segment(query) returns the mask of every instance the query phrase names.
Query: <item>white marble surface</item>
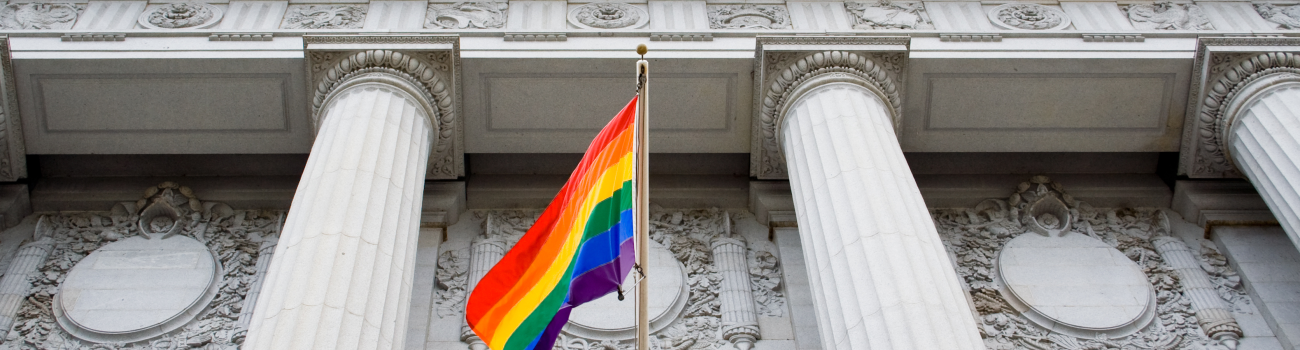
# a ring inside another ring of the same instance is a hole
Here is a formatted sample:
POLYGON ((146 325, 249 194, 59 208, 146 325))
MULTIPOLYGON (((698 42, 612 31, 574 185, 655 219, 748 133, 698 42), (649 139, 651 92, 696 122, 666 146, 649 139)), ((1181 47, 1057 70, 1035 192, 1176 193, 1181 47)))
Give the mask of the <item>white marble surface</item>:
MULTIPOLYGON (((1121 252, 1098 239, 1070 232, 1060 237, 1047 237, 1031 232, 1015 237, 1003 247, 998 258, 998 265, 1000 277, 1012 293, 1035 311, 1053 321, 1077 328, 1096 330, 1113 330, 1132 324, 1152 307, 1153 289, 1142 270, 1121 252)), ((1107 334, 1118 336, 1116 331, 1107 334)))
MULTIPOLYGON (((66 318, 87 332, 97 335, 131 334, 157 327, 186 313, 193 315, 207 304, 201 302, 206 297, 210 299, 209 289, 215 281, 216 263, 206 246, 192 238, 181 236, 149 239, 141 236, 135 236, 103 246, 79 262, 70 272, 60 288, 58 302, 66 318)), ((159 330, 153 333, 132 337, 137 340, 159 334, 166 330, 159 330)), ((79 329, 72 331, 79 336, 84 336, 79 329)))
POLYGON ((816 87, 793 103, 781 132, 795 203, 804 255, 809 258, 809 282, 818 316, 822 347, 826 349, 979 349, 983 347, 969 305, 897 141, 891 117, 880 98, 865 88, 843 82, 816 87))
POLYGON ((1296 246, 1300 248, 1300 182, 1300 136, 1300 82, 1289 82, 1262 91, 1256 96, 1244 96, 1240 98, 1253 98, 1229 128, 1228 145, 1229 154, 1238 168, 1252 183, 1296 246))
POLYGON ((245 345, 249 349, 401 349, 405 341, 420 216, 420 203, 433 127, 417 98, 396 87, 377 82, 366 82, 344 87, 323 109, 321 125, 263 287, 245 345))

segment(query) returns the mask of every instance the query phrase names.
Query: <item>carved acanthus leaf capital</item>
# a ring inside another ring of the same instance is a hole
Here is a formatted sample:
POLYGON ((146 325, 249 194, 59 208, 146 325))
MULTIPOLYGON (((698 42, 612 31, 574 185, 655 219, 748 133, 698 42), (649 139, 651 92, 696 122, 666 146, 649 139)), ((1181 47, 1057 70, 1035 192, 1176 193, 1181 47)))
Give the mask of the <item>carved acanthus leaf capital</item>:
POLYGON ((819 38, 792 37, 788 38, 759 38, 754 71, 759 72, 755 86, 755 101, 751 151, 751 175, 763 179, 783 179, 788 177, 780 143, 780 131, 787 109, 803 91, 824 84, 839 82, 860 85, 878 94, 892 112, 895 129, 899 126, 902 105, 901 96, 906 56, 905 51, 910 39, 903 37, 825 37, 819 38), (817 50, 817 47, 827 45, 845 46, 852 45, 862 48, 853 50, 817 50), (809 51, 786 50, 795 45, 807 45, 809 51), (780 45, 784 50, 764 50, 765 46, 780 45))
POLYGON ((1203 38, 1197 54, 1189 104, 1185 121, 1181 165, 1181 171, 1193 178, 1233 178, 1242 176, 1228 154, 1227 133, 1243 102, 1263 91, 1262 87, 1271 81, 1300 79, 1300 38, 1203 38), (1275 47, 1275 50, 1251 52, 1230 49, 1234 46, 1275 47))
POLYGON ((318 125, 327 97, 346 81, 362 74, 390 75, 417 88, 413 93, 428 101, 429 115, 435 131, 426 178, 431 179, 455 179, 464 174, 462 129, 457 104, 460 99, 459 78, 459 40, 457 36, 432 35, 428 36, 308 36, 304 38, 308 46, 309 76, 313 86, 312 112, 313 123, 318 125), (380 48, 389 44, 447 44, 448 49, 389 50, 380 48), (330 49, 312 49, 313 44, 328 44, 330 49))

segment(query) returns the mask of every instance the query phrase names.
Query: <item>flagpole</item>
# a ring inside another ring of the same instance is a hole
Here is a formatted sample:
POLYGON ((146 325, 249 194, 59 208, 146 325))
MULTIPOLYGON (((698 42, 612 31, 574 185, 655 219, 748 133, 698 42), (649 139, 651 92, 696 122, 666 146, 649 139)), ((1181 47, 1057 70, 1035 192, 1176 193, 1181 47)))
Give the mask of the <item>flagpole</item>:
POLYGON ((637 300, 636 350, 649 350, 649 327, 648 304, 649 295, 648 270, 649 215, 648 210, 648 63, 643 57, 647 52, 646 45, 640 44, 637 48, 637 53, 642 57, 637 62, 638 99, 636 125, 637 171, 637 195, 635 227, 637 240, 636 245, 636 263, 642 279, 637 285, 637 300))

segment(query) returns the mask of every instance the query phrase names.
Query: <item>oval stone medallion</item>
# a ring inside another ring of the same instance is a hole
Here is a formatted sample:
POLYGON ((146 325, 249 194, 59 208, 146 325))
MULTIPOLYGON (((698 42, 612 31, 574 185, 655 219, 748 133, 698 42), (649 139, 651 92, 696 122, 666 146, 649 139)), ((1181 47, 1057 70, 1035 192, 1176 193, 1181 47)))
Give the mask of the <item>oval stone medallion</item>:
POLYGON ((1067 334, 1090 338, 1103 334, 1110 337, 1117 337, 1141 330, 1154 316, 1154 292, 1145 275, 1137 265, 1118 250, 1099 240, 1070 231, 1059 237, 1048 237, 1030 232, 1014 238, 1003 247, 998 257, 998 273, 1005 286, 1004 294, 1027 318, 1043 327, 1067 334))
POLYGON ((142 236, 131 237, 101 247, 76 264, 71 270, 62 284, 55 305, 57 319, 64 328, 77 337, 93 341, 130 342, 147 339, 174 329, 189 321, 210 302, 217 290, 215 282, 216 262, 205 245, 191 238, 177 235, 166 238, 148 239, 142 236))
MULTIPOLYGON (((636 290, 633 284, 637 273, 633 270, 624 281, 623 286, 625 300, 619 301, 615 292, 577 307, 573 310, 565 330, 592 339, 630 339, 635 336, 634 297, 636 290)), ((649 308, 651 331, 655 331, 666 326, 674 320, 685 306, 687 287, 684 280, 684 270, 671 251, 652 241, 649 248, 649 261, 650 269, 647 273, 654 277, 648 279, 650 288, 649 308)))

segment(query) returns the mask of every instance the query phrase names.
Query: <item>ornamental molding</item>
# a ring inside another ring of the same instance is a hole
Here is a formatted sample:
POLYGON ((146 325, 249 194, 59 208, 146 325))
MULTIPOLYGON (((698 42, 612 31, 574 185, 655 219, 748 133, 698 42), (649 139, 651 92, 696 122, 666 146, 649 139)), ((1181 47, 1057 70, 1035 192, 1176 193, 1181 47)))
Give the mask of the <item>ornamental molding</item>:
POLYGON ((366 74, 378 74, 397 77, 418 88, 418 93, 430 102, 431 116, 436 131, 432 145, 426 179, 455 179, 464 175, 463 129, 458 106, 461 100, 459 46, 459 37, 443 35, 413 36, 305 36, 304 40, 308 46, 308 75, 313 93, 312 106, 313 125, 317 125, 323 115, 321 110, 331 93, 347 81, 366 74), (388 50, 371 47, 401 44, 450 44, 451 49, 388 50), (372 48, 364 50, 349 49, 313 50, 311 44, 328 44, 372 48))
POLYGON ((1002 29, 1017 30, 1061 30, 1070 26, 1070 21, 1068 15, 1060 9, 1044 5, 1031 3, 1009 3, 997 6, 989 10, 987 15, 992 24, 1002 29))
POLYGON ((3 79, 0 83, 0 181, 14 181, 27 176, 25 144, 22 133, 22 125, 17 102, 16 89, 17 89, 11 57, 10 46, 7 36, 0 36, 0 74, 3 79))
POLYGON ((649 12, 642 6, 624 3, 590 3, 573 8, 568 14, 568 20, 573 26, 583 29, 634 29, 646 26, 649 21, 649 12))
POLYGON ((85 11, 85 6, 72 3, 13 3, 0 8, 0 29, 15 30, 66 30, 72 27, 81 12, 85 11))
POLYGON ((759 37, 756 51, 755 72, 760 72, 755 85, 751 145, 751 175, 761 179, 788 179, 785 161, 780 145, 780 129, 787 109, 797 97, 815 87, 829 83, 844 82, 864 87, 878 94, 892 112, 895 131, 899 128, 902 109, 903 80, 898 77, 905 76, 906 51, 911 39, 904 37, 759 37), (772 51, 764 49, 765 45, 797 46, 806 44, 809 51, 789 50, 772 51), (852 45, 861 49, 825 51, 815 48, 828 45, 852 45))
POLYGON ((1209 19, 1199 5, 1191 4, 1179 4, 1167 1, 1148 4, 1135 4, 1122 6, 1121 10, 1125 12, 1132 25, 1138 30, 1215 30, 1209 19))
POLYGON ((488 29, 503 28, 508 18, 508 6, 507 2, 483 1, 471 1, 469 2, 460 2, 449 4, 430 4, 427 10, 425 28, 438 29, 488 29))
POLYGON ((1185 120, 1180 171, 1193 178, 1238 178, 1242 176, 1227 152, 1228 143, 1225 136, 1236 113, 1234 108, 1264 89, 1252 88, 1285 75, 1300 76, 1300 38, 1202 38, 1195 59, 1193 77, 1185 120), (1249 46, 1251 50, 1260 50, 1264 47, 1272 47, 1266 51, 1242 51, 1231 47, 1249 46))
POLYGON ((138 17, 137 22, 143 27, 150 29, 201 29, 210 27, 215 25, 222 19, 223 13, 222 9, 211 4, 192 2, 179 2, 152 6, 138 17))

